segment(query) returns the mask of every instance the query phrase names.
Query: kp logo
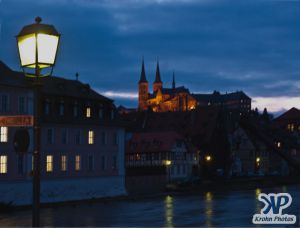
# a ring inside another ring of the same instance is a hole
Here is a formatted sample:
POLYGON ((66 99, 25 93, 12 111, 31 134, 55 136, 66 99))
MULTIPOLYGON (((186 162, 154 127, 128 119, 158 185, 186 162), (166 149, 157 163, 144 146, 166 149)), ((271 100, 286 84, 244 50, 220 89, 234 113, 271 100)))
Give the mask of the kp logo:
POLYGON ((292 198, 290 194, 288 193, 277 193, 279 194, 271 193, 269 194, 261 193, 257 199, 265 204, 263 208, 261 210, 260 214, 257 214, 253 215, 253 219, 252 220, 253 224, 295 224, 296 222, 296 215, 282 214, 282 211, 290 206, 292 202, 292 198))

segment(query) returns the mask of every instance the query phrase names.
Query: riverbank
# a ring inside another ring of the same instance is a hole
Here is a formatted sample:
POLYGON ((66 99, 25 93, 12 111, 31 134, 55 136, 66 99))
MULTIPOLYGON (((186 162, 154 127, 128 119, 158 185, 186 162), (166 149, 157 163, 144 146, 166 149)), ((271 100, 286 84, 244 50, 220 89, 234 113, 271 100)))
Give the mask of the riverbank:
MULTIPOLYGON (((254 178, 244 178, 224 180, 216 180, 212 181, 206 180, 202 181, 201 183, 188 186, 172 185, 167 186, 166 190, 162 192, 151 194, 126 195, 113 197, 93 198, 82 200, 69 201, 61 202, 45 203, 41 204, 41 208, 54 207, 52 208, 66 206, 75 207, 79 206, 83 204, 92 204, 101 202, 103 203, 107 203, 115 201, 135 201, 144 199, 148 199, 162 197, 169 195, 181 195, 203 193, 207 192, 234 191, 240 191, 271 188, 293 185, 300 185, 300 177, 256 177, 254 178)), ((18 206, 10 205, 7 207, 7 211, 5 211, 5 206, 2 205, 4 210, 0 210, 0 213, 9 213, 13 211, 30 209, 32 205, 18 206)))

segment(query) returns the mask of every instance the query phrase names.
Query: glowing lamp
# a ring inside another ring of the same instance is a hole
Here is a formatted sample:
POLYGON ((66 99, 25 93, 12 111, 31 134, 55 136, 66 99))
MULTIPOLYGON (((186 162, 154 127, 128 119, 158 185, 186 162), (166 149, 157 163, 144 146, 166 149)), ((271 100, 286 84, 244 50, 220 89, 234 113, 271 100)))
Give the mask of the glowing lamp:
POLYGON ((55 65, 57 51, 60 39, 60 35, 57 31, 53 25, 41 24, 42 19, 38 16, 35 20, 36 23, 23 27, 19 34, 17 36, 17 42, 20 60, 21 65, 23 68, 28 68, 41 69, 51 67, 55 65))
POLYGON ((256 160, 257 163, 261 162, 260 161, 260 157, 257 157, 256 160))
POLYGON ((206 161, 208 162, 212 160, 212 157, 209 155, 208 154, 205 158, 206 161))
POLYGON ((164 163, 166 166, 170 166, 172 163, 172 161, 170 160, 165 160, 164 163))

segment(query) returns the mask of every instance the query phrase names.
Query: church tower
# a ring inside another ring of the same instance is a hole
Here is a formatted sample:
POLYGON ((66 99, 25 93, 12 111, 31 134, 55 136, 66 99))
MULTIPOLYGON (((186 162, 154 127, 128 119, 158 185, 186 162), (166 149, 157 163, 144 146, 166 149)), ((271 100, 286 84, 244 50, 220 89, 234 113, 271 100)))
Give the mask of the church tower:
POLYGON ((153 87, 153 93, 155 93, 160 89, 161 91, 163 84, 164 83, 162 83, 160 75, 159 62, 157 62, 156 73, 155 82, 154 80, 153 87))
POLYGON ((141 74, 140 79, 138 85, 139 89, 138 98, 139 106, 139 110, 147 110, 148 91, 148 82, 146 78, 144 63, 144 59, 143 58, 142 65, 141 74))

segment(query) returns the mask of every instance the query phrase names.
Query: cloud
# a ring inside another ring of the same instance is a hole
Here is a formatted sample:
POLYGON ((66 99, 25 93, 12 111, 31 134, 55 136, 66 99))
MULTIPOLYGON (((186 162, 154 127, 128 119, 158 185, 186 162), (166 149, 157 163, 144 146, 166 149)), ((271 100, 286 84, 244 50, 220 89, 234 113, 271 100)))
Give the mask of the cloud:
POLYGON ((252 107, 256 107, 260 110, 262 111, 266 106, 268 110, 270 112, 279 112, 283 110, 287 110, 292 108, 293 107, 300 108, 300 96, 296 97, 291 97, 284 96, 280 97, 253 97, 253 100, 252 107))
POLYGON ((32 22, 35 16, 41 15, 45 22, 54 24, 62 34, 62 40, 55 69, 55 75, 71 78, 75 78, 75 72, 79 72, 81 80, 102 91, 111 91, 107 95, 124 102, 126 97, 131 96, 132 105, 134 101, 133 93, 137 92, 137 82, 140 76, 141 58, 145 56, 146 72, 148 80, 152 84, 155 74, 156 58, 159 57, 163 82, 170 87, 173 69, 175 71, 177 86, 184 85, 192 91, 205 91, 209 92, 216 90, 227 92, 242 90, 254 97, 265 97, 270 99, 280 97, 295 97, 299 96, 300 52, 300 5, 296 2, 258 0, 254 1, 172 0, 154 1, 146 0, 63 0, 5 0, 1 2, 0 13, 1 30, 0 39, 0 58, 14 69, 18 70, 18 59, 14 37, 23 25, 32 22), (117 94, 125 90, 130 94, 117 94))

